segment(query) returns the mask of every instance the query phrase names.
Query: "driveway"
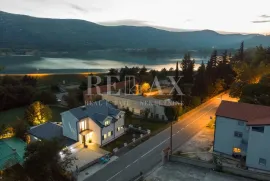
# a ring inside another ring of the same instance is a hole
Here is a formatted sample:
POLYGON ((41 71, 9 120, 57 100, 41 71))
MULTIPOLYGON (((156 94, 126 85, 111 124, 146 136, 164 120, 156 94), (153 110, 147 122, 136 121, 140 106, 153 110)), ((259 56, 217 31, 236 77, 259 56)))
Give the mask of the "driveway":
MULTIPOLYGON (((137 176, 141 172, 145 173, 149 171, 158 164, 161 160, 161 153, 163 149, 169 146, 170 142, 170 128, 163 131, 155 136, 152 137, 145 142, 139 145, 124 155, 119 158, 115 161, 109 164, 104 168, 86 179, 86 181, 128 181, 133 178, 137 176)), ((217 108, 221 102, 220 97, 212 99, 190 113, 187 114, 184 118, 173 125, 173 150, 179 147, 192 137, 204 127, 206 126, 209 121, 210 116, 214 116, 217 108)), ((234 101, 236 100, 231 98, 226 94, 222 96, 222 100, 229 100, 234 101)))
POLYGON ((88 148, 84 148, 84 147, 82 144, 78 146, 77 147, 72 149, 72 156, 75 156, 77 159, 74 164, 72 168, 73 171, 76 171, 76 165, 79 169, 80 168, 88 164, 89 163, 94 161, 102 157, 108 153, 107 151, 101 149, 97 146, 93 144, 88 146, 88 148))

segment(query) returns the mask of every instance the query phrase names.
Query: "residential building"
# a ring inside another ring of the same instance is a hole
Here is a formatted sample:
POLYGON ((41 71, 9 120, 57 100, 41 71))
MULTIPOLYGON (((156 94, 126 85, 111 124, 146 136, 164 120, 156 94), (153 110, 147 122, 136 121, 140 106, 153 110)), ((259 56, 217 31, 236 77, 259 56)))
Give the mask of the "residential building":
POLYGON ((0 171, 4 170, 18 164, 22 165, 24 160, 23 158, 24 156, 25 151, 26 143, 21 140, 17 138, 13 137, 14 138, 2 139, 0 141, 0 171))
POLYGON ((68 147, 73 144, 77 142, 64 136, 63 135, 63 128, 61 123, 51 122, 46 122, 46 123, 36 126, 30 128, 28 132, 28 134, 30 137, 30 142, 32 142, 44 140, 50 140, 56 138, 60 140, 63 144, 63 145, 68 147))
POLYGON ((90 104, 69 110, 65 112, 61 113, 62 119, 63 131, 63 135, 66 137, 81 143, 86 143, 90 142, 95 143, 101 146, 103 146, 108 143, 114 140, 125 133, 124 126, 124 120, 125 112, 115 108, 116 107, 105 100, 101 100, 90 104))
POLYGON ((105 94, 105 93, 113 91, 117 91, 124 92, 126 87, 129 83, 129 81, 123 81, 121 82, 117 82, 111 85, 103 85, 95 87, 91 87, 86 90, 83 94, 84 94, 84 98, 85 104, 91 103, 91 102, 96 100, 96 99, 100 97, 101 94, 105 94))
POLYGON ((270 171, 270 114, 270 107, 266 106, 256 105, 244 103, 240 103, 225 101, 223 100, 216 113, 215 133, 214 146, 214 152, 223 154, 231 156, 240 157, 246 158, 246 166, 250 169, 257 169, 261 170, 270 171))
POLYGON ((123 109, 127 109, 134 113, 135 115, 139 115, 143 116, 146 110, 149 110, 149 117, 154 119, 167 121, 168 120, 165 114, 165 106, 171 106, 173 102, 169 100, 163 100, 157 99, 150 97, 146 97, 138 95, 129 95, 121 94, 117 95, 113 94, 104 94, 103 93, 102 98, 110 102, 113 102, 113 104, 118 106, 118 108, 123 109))

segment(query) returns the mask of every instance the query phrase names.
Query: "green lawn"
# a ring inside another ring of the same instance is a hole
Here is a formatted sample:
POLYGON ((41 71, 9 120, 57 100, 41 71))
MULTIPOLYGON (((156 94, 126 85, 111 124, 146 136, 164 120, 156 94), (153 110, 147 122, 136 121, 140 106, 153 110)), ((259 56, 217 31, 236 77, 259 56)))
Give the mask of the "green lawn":
MULTIPOLYGON (((127 132, 127 133, 121 136, 114 141, 113 141, 110 143, 104 146, 103 149, 104 149, 110 152, 113 152, 113 149, 117 147, 120 148, 122 148, 124 145, 124 143, 131 143, 133 138, 133 133, 129 132, 127 132)), ((139 136, 139 134, 135 134, 136 136, 137 139, 139 136)))
MULTIPOLYGON (((164 122, 159 121, 147 120, 136 118, 129 118, 125 120, 125 124, 127 127, 130 123, 131 124, 135 127, 140 127, 144 130, 150 129, 151 130, 151 134, 152 136, 158 133, 166 128, 170 125, 170 123, 164 122)), ((130 143, 133 137, 134 132, 128 132, 122 136, 118 138, 114 141, 104 146, 103 149, 108 150, 106 151, 112 152, 114 148, 119 147, 117 148, 122 148, 124 145, 124 143, 130 143)), ((138 138, 140 134, 136 133, 135 132, 136 138, 138 138)), ((141 140, 144 141, 146 140, 141 140)), ((135 146, 138 144, 134 145, 135 146)))
POLYGON ((136 127, 140 127, 144 130, 148 130, 147 129, 151 130, 151 134, 153 135, 163 130, 169 126, 170 124, 166 122, 150 120, 145 120, 141 118, 142 119, 138 118, 129 118, 125 120, 125 124, 128 126, 130 124, 131 124, 136 127))
MULTIPOLYGON (((0 125, 4 124, 11 125, 16 122, 17 118, 23 118, 24 116, 24 112, 26 108, 27 107, 19 107, 21 108, 16 108, 0 112, 0 125)), ((54 106, 50 106, 50 107, 52 111, 52 121, 55 122, 61 122, 61 118, 60 113, 65 111, 68 109, 54 106)))

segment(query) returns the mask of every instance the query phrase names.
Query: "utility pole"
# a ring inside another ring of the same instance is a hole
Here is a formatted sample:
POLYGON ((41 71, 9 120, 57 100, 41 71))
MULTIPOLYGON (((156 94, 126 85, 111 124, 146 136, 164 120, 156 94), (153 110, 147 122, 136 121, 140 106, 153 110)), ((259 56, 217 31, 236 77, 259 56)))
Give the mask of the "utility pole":
POLYGON ((171 120, 171 127, 170 140, 170 153, 172 156, 172 135, 173 129, 172 128, 173 124, 173 120, 171 120))

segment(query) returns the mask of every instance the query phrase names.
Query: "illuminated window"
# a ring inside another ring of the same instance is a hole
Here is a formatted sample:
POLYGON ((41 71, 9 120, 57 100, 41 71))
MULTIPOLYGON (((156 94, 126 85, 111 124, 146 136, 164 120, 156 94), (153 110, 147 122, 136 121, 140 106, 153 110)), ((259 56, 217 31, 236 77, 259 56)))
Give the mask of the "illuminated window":
POLYGON ((233 148, 233 152, 236 153, 241 153, 241 149, 239 148, 235 148, 237 147, 233 148))
POLYGON ((103 140, 105 140, 107 138, 107 134, 104 134, 103 136, 103 140))
POLYGON ((111 137, 113 135, 113 131, 109 131, 111 132, 108 132, 108 137, 111 137))
POLYGON ((121 131, 119 130, 123 129, 123 126, 119 127, 117 127, 117 131, 121 131))
POLYGON ((80 130, 81 132, 87 129, 86 121, 84 120, 85 121, 81 121, 80 124, 80 130))
POLYGON ((108 120, 106 121, 105 122, 105 126, 106 126, 110 125, 110 121, 108 120))

